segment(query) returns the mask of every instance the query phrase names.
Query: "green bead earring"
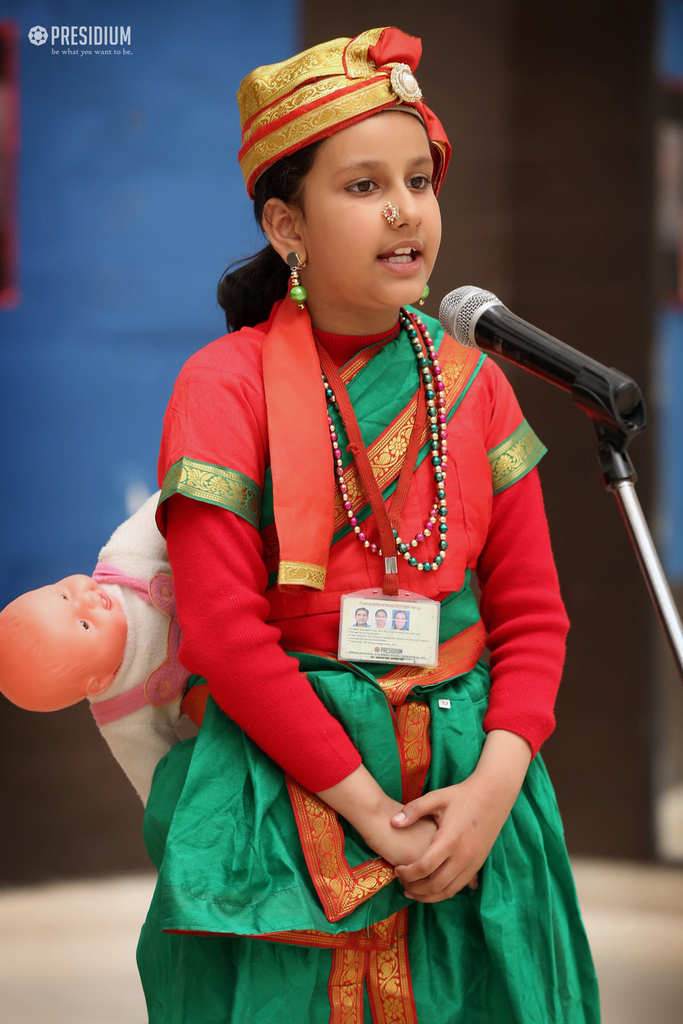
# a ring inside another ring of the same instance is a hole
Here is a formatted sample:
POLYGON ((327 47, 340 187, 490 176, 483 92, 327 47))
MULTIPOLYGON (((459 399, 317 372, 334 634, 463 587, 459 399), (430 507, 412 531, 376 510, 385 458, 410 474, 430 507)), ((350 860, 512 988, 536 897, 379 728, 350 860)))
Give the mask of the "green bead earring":
POLYGON ((290 268, 292 286, 288 297, 297 304, 299 309, 303 310, 307 295, 306 289, 300 284, 299 271, 306 266, 306 262, 301 263, 299 255, 295 252, 290 252, 287 257, 287 262, 290 268))
POLYGON ((430 290, 428 284, 426 284, 422 294, 418 302, 419 306, 423 306, 425 301, 429 294, 430 290))

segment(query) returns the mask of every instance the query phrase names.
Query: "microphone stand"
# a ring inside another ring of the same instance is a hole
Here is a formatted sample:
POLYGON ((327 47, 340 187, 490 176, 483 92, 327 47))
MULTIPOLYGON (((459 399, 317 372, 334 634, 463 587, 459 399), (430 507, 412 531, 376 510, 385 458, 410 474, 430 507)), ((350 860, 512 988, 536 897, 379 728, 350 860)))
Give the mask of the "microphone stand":
POLYGON ((647 417, 640 389, 633 379, 588 357, 514 316, 493 293, 465 285, 446 296, 441 305, 440 320, 445 329, 464 344, 472 344, 501 357, 570 393, 576 405, 590 416, 598 436, 598 457, 605 487, 615 495, 659 620, 672 652, 680 677, 683 682, 683 626, 635 490, 637 475, 627 451, 628 444, 646 425, 647 417), (520 345, 518 331, 520 322, 523 326, 524 343, 520 345))
MULTIPOLYGON (((623 410, 624 400, 612 387, 606 402, 604 389, 594 387, 593 372, 578 375, 571 391, 575 404, 590 416, 598 436, 598 458, 605 488, 614 494, 622 515, 659 620, 674 658, 680 676, 683 682, 683 626, 635 489, 637 474, 626 449, 633 438, 645 427, 647 420, 644 404, 636 384, 637 406, 623 410)), ((632 404, 633 391, 628 405, 632 404)))

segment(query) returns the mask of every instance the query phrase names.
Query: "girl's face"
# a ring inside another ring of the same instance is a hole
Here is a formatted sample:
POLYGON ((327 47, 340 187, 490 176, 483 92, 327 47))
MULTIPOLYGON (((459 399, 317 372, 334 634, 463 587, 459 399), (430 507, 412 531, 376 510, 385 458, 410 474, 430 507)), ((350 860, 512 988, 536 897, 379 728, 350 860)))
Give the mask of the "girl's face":
POLYGON ((381 332, 395 324, 398 307, 419 300, 435 263, 441 236, 440 210, 431 185, 433 163, 425 129, 417 118, 407 113, 381 112, 333 135, 321 146, 305 181, 302 210, 292 211, 292 228, 299 242, 291 245, 308 263, 300 278, 308 293, 307 305, 314 327, 334 333, 360 334, 381 332), (382 213, 387 201, 398 207, 399 217, 391 225, 382 213))

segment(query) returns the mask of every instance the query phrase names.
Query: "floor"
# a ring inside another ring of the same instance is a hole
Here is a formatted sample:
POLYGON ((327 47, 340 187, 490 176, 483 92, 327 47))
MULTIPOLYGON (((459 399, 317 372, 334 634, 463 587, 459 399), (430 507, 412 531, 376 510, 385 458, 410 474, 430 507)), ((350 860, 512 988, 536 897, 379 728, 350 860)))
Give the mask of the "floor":
MULTIPOLYGON (((146 1016, 134 960, 137 935, 154 885, 151 875, 0 891, 0 1000, 2 1024, 145 1024, 146 1016)), ((683 1019, 683 870, 602 861, 576 860, 574 864, 577 886, 601 984, 604 1024, 680 1024, 683 1019)))

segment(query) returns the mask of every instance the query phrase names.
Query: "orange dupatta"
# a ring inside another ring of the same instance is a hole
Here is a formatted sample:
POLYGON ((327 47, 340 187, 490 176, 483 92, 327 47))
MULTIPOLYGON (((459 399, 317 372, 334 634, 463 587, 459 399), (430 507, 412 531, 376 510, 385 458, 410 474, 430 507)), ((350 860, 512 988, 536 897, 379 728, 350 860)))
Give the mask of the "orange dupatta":
POLYGON ((279 542, 278 588, 283 591, 304 586, 323 591, 334 530, 335 485, 325 398, 319 361, 308 312, 286 298, 281 303, 262 345, 263 375, 266 400, 275 520, 279 542))

